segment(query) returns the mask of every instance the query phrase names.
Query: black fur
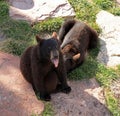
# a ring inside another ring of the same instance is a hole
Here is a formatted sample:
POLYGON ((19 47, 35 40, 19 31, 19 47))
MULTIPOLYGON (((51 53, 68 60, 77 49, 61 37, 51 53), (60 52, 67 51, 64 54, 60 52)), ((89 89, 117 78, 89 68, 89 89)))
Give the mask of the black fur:
POLYGON ((68 93, 71 91, 71 88, 68 86, 66 78, 67 78, 67 75, 62 54, 59 49, 58 39, 57 41, 57 39, 53 37, 49 39, 45 40, 46 39, 41 39, 37 36, 36 35, 37 44, 26 49, 24 53, 22 54, 20 62, 20 68, 23 75, 26 80, 31 83, 36 94, 39 94, 40 98, 47 101, 51 100, 50 93, 58 91, 62 91, 68 93), (61 88, 59 87, 57 86, 61 86, 61 88))
POLYGON ((67 72, 69 72, 73 69, 80 65, 84 62, 86 56, 86 52, 87 53, 89 49, 96 48, 98 44, 98 35, 95 30, 94 31, 91 27, 84 23, 80 21, 75 20, 73 19, 74 20, 69 20, 64 22, 60 29, 59 34, 59 38, 61 42, 61 49, 63 50, 61 50, 63 54, 66 65, 67 72), (73 57, 78 54, 80 54, 80 57, 77 57, 76 61, 75 59, 74 61, 73 57))

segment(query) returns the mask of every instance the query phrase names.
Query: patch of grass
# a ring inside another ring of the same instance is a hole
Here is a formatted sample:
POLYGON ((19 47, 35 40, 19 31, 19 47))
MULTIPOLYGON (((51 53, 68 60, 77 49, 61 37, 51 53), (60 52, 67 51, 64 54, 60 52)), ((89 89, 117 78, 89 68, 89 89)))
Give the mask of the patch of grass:
POLYGON ((100 9, 94 4, 90 2, 87 1, 89 0, 69 0, 70 3, 73 7, 76 13, 76 18, 80 20, 85 22, 95 29, 98 33, 100 32, 100 28, 98 26, 95 22, 96 18, 96 14, 98 13, 100 9))
POLYGON ((43 114, 38 115, 40 114, 33 114, 30 116, 54 116, 54 113, 53 108, 50 102, 45 102, 43 101, 45 105, 45 108, 43 112, 41 113, 43 114))
POLYGON ((117 71, 111 68, 107 68, 102 64, 99 63, 98 67, 98 71, 96 75, 97 80, 102 84, 100 85, 103 85, 105 87, 110 87, 110 85, 112 81, 113 80, 118 78, 118 74, 115 72, 117 71))
POLYGON ((8 38, 11 38, 15 40, 26 40, 27 41, 31 39, 29 38, 31 35, 31 28, 29 24, 27 22, 23 21, 15 21, 11 19, 10 19, 6 21, 3 22, 5 23, 2 23, 0 27, 1 27, 3 32, 5 33, 8 38))
POLYGON ((81 79, 86 78, 90 78, 95 77, 98 70, 98 61, 94 58, 96 58, 99 52, 99 46, 100 48, 99 44, 98 47, 94 49, 91 49, 91 50, 88 55, 86 59, 85 60, 85 61, 81 66, 77 68, 69 74, 69 78, 72 79, 78 80, 81 79))
POLYGON ((45 32, 49 33, 54 31, 58 31, 63 21, 63 19, 61 18, 52 18, 41 22, 34 25, 33 27, 36 31, 36 32, 40 33, 43 32, 47 33, 45 32))
MULTIPOLYGON (((118 71, 120 72, 120 65, 118 65, 117 68, 118 71)), ((120 75, 120 73, 118 74, 120 75)))
POLYGON ((1 2, 0 0, 0 19, 3 18, 8 17, 9 13, 9 6, 6 1, 2 0, 1 2))
POLYGON ((10 38, 3 41, 3 42, 0 44, 1 45, 0 50, 5 52, 20 56, 26 48, 31 45, 31 42, 23 41, 22 40, 13 40, 13 39, 11 39, 10 38), (1 44, 2 44, 2 45, 1 44))
POLYGON ((113 0, 93 0, 94 3, 98 6, 99 6, 100 9, 107 10, 113 7, 113 0))
POLYGON ((3 51, 14 54, 15 55, 21 55, 21 54, 24 50, 27 47, 32 44, 33 38, 33 34, 34 36, 33 30, 29 24, 27 22, 23 21, 18 21, 12 20, 9 16, 9 5, 4 1, 0 1, 0 29, 4 34, 5 32, 5 34, 8 39, 5 39, 7 40, 1 42, 0 45, 0 50, 3 51))
POLYGON ((118 100, 113 96, 113 92, 112 94, 111 91, 109 89, 105 89, 105 92, 106 100, 108 108, 113 115, 114 116, 120 116, 120 108, 118 106, 118 100))
POLYGON ((90 56, 88 56, 85 61, 81 66, 70 73, 69 76, 70 79, 74 79, 79 80, 85 78, 89 78, 96 77, 96 78, 102 86, 107 87, 109 87, 112 81, 113 80, 118 78, 118 76, 119 78, 118 73, 115 72, 117 71, 111 68, 107 68, 102 64, 100 63, 94 58, 90 56))
POLYGON ((120 16, 120 7, 114 7, 108 11, 112 12, 111 13, 115 15, 120 16))
POLYGON ((95 77, 97 69, 98 65, 97 67, 98 63, 96 62, 97 61, 92 58, 93 57, 88 56, 88 57, 82 65, 78 68, 77 68, 68 75, 70 79, 77 80, 83 79, 86 78, 90 78, 95 77))
POLYGON ((23 21, 15 21, 9 18, 8 19, 3 21, 0 25, 1 30, 3 31, 8 39, 6 39, 6 40, 2 42, 2 47, 0 47, 1 50, 10 53, 17 55, 21 55, 21 54, 25 48, 29 46, 32 43, 33 39, 34 33, 32 33, 32 29, 28 23, 23 21))
POLYGON ((94 22, 90 22, 89 25, 91 27, 95 30, 96 30, 99 35, 102 31, 100 27, 98 26, 99 25, 94 22))
POLYGON ((45 109, 41 115, 42 116, 54 116, 54 113, 53 108, 50 102, 44 102, 45 104, 45 109))
POLYGON ((100 9, 109 11, 110 12, 115 15, 116 15, 120 16, 120 7, 116 4, 115 0, 93 0, 93 1, 100 9))

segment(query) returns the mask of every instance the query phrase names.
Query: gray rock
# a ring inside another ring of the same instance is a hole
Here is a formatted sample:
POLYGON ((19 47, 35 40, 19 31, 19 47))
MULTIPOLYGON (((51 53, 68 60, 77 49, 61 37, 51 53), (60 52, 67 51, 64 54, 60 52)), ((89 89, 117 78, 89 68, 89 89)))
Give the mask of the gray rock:
POLYGON ((100 51, 98 55, 98 60, 108 66, 115 66, 119 64, 120 64, 120 18, 119 16, 115 16, 112 14, 106 11, 100 11, 97 15, 97 19, 96 21, 98 25, 99 25, 102 30, 102 32, 100 36, 100 42, 101 46, 100 51))
POLYGON ((116 0, 117 3, 120 4, 120 0, 116 0))
POLYGON ((67 0, 52 0, 54 1, 46 0, 19 0, 20 1, 16 0, 9 0, 10 6, 11 4, 10 9, 10 13, 9 13, 12 18, 17 19, 26 20, 30 22, 38 22, 42 20, 44 20, 49 17, 71 17, 75 16, 75 13, 73 9, 67 0))
POLYGON ((59 93, 52 95, 52 102, 55 112, 55 116, 111 116, 111 115, 105 104, 105 100, 103 92, 103 87, 102 89, 94 78, 93 78, 88 80, 89 79, 78 81, 70 81, 69 84, 72 88, 72 90, 69 94, 59 93))
POLYGON ((20 72, 19 68, 19 64, 20 60, 19 57, 11 55, 6 53, 0 52, 0 116, 29 116, 40 114, 42 113, 44 109, 44 105, 42 101, 38 100, 33 90, 31 85, 25 80, 20 72))

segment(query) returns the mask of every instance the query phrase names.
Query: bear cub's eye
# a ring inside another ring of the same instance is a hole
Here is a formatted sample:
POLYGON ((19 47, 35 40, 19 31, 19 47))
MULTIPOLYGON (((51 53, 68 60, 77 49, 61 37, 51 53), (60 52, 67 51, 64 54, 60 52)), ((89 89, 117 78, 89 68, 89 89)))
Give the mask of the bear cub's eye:
POLYGON ((50 47, 48 47, 47 52, 49 54, 52 48, 50 47))

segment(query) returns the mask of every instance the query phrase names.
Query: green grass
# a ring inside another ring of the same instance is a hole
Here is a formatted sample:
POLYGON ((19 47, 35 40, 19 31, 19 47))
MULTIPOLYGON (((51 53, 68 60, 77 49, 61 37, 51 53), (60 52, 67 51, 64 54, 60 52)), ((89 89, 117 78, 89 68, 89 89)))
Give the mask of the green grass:
POLYGON ((114 0, 93 0, 94 2, 97 6, 98 7, 103 10, 106 10, 112 13, 112 14, 120 16, 120 8, 116 3, 114 0))
POLYGON ((100 29, 96 23, 95 22, 96 18, 96 14, 98 13, 100 9, 94 4, 89 2, 86 0, 69 0, 69 1, 73 7, 76 13, 76 18, 87 23, 88 24, 93 28, 99 33, 100 33, 100 29))
POLYGON ((41 22, 34 25, 33 27, 36 31, 36 32, 40 33, 43 32, 47 33, 46 32, 48 33, 56 31, 58 31, 63 21, 63 19, 59 17, 60 18, 51 18, 41 22))
POLYGON ((8 4, 4 1, 0 1, 0 15, 1 13, 0 18, 3 17, 3 18, 8 17, 9 13, 9 8, 8 4))
POLYGON ((45 104, 45 109, 41 115, 42 116, 54 116, 54 113, 52 105, 50 102, 44 102, 45 104))
POLYGON ((31 32, 33 31, 31 27, 27 22, 23 21, 18 21, 12 20, 9 16, 9 5, 4 1, 0 1, 0 28, 2 32, 4 32, 7 38, 6 40, 1 42, 0 45, 0 50, 3 51, 14 54, 15 55, 21 55, 21 54, 24 50, 27 47, 32 44, 34 33, 31 32))
POLYGON ((107 105, 109 110, 110 110, 113 115, 114 116, 120 116, 120 108, 118 106, 118 101, 114 96, 112 92, 111 92, 109 88, 105 88, 105 93, 107 105))
POLYGON ((93 0, 96 5, 99 6, 100 9, 107 10, 112 8, 113 6, 113 0, 93 0))
MULTIPOLYGON (((35 42, 35 35, 47 32, 47 33, 51 33, 54 31, 58 31, 64 19, 60 18, 49 19, 47 20, 36 24, 31 27, 31 25, 24 21, 18 21, 12 20, 9 16, 9 5, 4 0, 0 0, 0 30, 4 32, 7 38, 5 41, 0 42, 0 50, 20 56, 27 47, 34 44, 35 42)), ((96 57, 99 51, 99 47, 90 52, 83 65, 82 65, 73 71, 68 75, 70 79, 79 80, 85 78, 90 78, 95 77, 104 89, 105 90, 105 94, 107 105, 110 111, 112 112, 113 116, 120 116, 120 109, 118 106, 118 100, 114 97, 112 92, 110 90, 110 86, 113 80, 120 78, 120 66, 119 64, 117 69, 115 69, 109 68, 100 63, 96 60, 96 57)), ((99 33, 101 32, 100 28, 98 26, 95 21, 96 19, 96 14, 101 10, 106 10, 116 15, 120 15, 120 7, 117 6, 113 0, 93 0, 93 2, 89 2, 86 0, 69 0, 70 4, 72 5, 75 10, 76 14, 75 18, 79 20, 81 20, 87 23, 99 33)), ((52 116, 54 115, 52 105, 49 103, 45 103, 45 107, 46 107, 42 115, 43 116, 52 116)))
POLYGON ((0 48, 3 51, 17 55, 21 55, 21 54, 24 50, 27 47, 32 44, 32 42, 34 38, 34 33, 32 33, 32 29, 29 24, 23 21, 15 21, 9 18, 5 19, 7 20, 4 20, 4 22, 0 24, 0 27, 7 37, 7 39, 1 43, 3 45, 0 48))
POLYGON ((43 101, 45 105, 45 108, 43 112, 41 113, 43 114, 34 114, 34 113, 30 116, 54 116, 54 113, 52 105, 50 102, 45 102, 43 101))

